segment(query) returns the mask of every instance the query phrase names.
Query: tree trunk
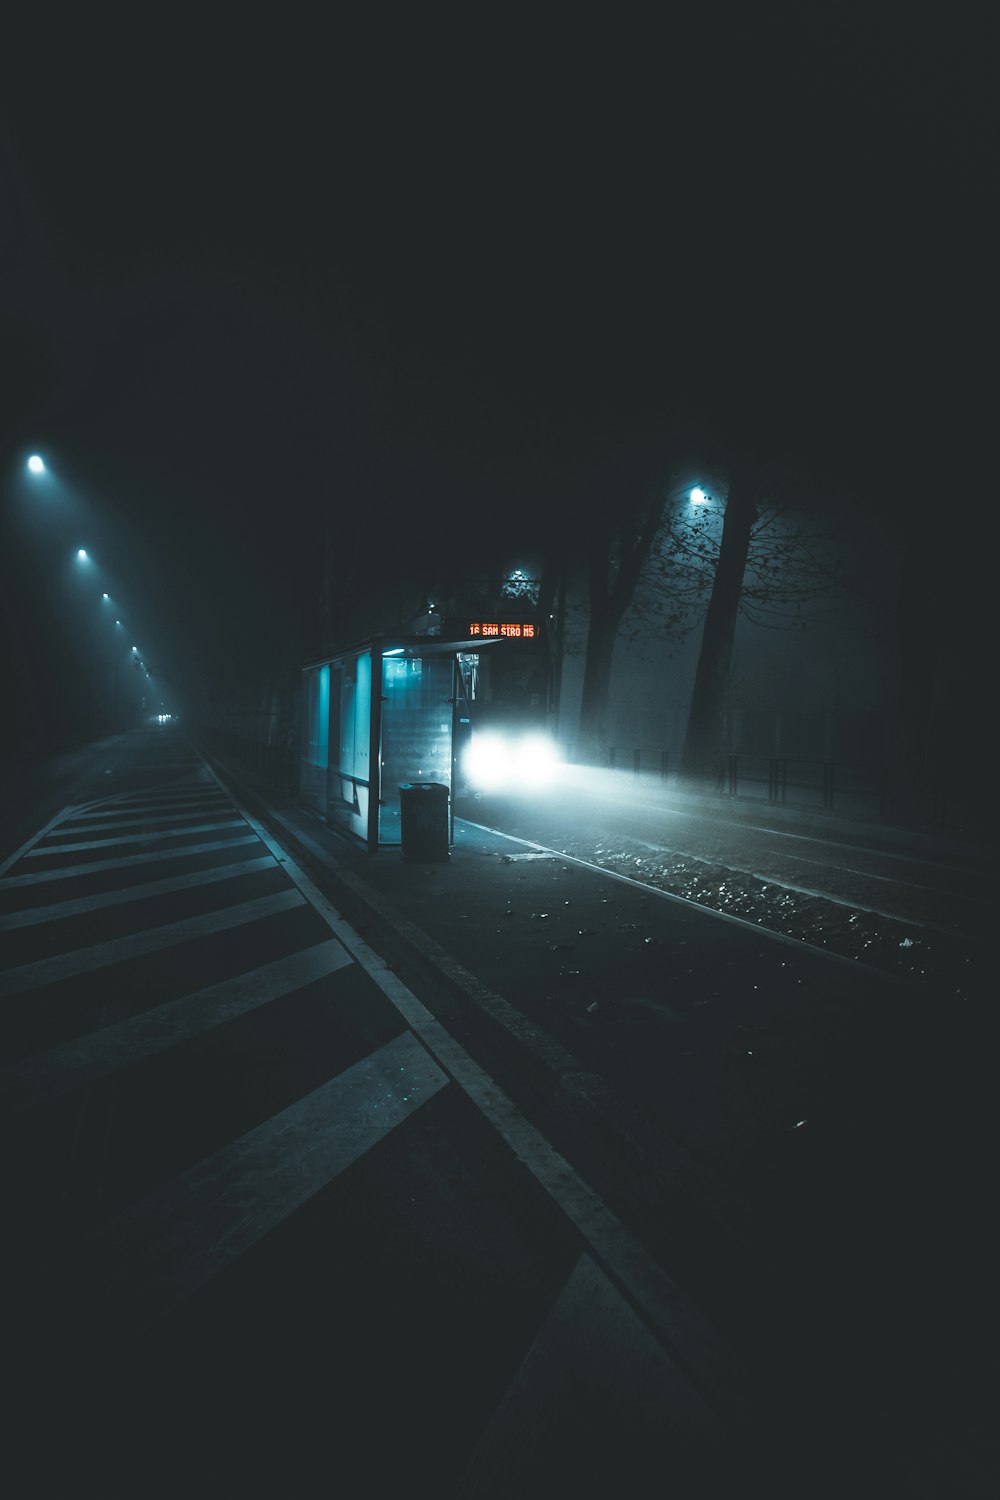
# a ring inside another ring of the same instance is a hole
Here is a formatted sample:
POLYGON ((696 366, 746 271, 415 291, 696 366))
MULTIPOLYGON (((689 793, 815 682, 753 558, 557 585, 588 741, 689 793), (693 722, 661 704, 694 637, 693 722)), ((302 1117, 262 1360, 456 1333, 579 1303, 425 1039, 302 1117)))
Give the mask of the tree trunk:
POLYGON ((757 476, 752 466, 741 461, 730 462, 729 482, 718 561, 705 620, 682 759, 684 775, 713 789, 719 784, 725 751, 727 699, 736 625, 752 528, 757 515, 757 476))
POLYGON ((579 722, 578 758, 587 764, 602 765, 607 763, 609 743, 608 713, 611 671, 618 623, 618 618, 606 599, 591 603, 579 722))
POLYGON ((544 551, 537 609, 545 633, 551 686, 550 705, 553 733, 558 734, 562 675, 563 671, 567 577, 566 545, 564 541, 559 544, 546 547, 544 551))
POLYGON ((617 568, 613 567, 614 531, 606 519, 595 526, 590 545, 589 622, 578 738, 578 755, 585 763, 605 765, 610 742, 608 712, 612 666, 618 626, 633 600, 636 586, 661 523, 667 495, 666 487, 658 486, 646 500, 619 514, 616 525, 618 544, 617 568))

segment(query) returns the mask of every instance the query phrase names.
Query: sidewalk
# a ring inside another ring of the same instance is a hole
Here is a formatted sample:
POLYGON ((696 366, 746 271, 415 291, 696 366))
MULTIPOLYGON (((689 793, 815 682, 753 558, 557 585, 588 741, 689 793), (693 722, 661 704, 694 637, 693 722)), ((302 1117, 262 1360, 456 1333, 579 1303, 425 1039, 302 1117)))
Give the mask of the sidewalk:
POLYGON ((933 1441, 936 1381, 954 1354, 943 1289, 920 1330, 909 1316, 935 1257, 921 1225, 936 1184, 903 1158, 927 1159, 940 1119, 920 1105, 924 1039, 900 1032, 886 982, 718 917, 460 820, 448 862, 408 863, 393 847, 368 855, 236 766, 210 754, 222 778, 305 866, 345 916, 638 1237, 753 1371, 767 1436, 803 1468, 803 1493, 820 1493, 816 1456, 855 1493, 923 1496, 920 1447, 933 1441))
POLYGON ((375 936, 386 961, 409 982, 433 987, 442 1020, 464 1040, 485 1049, 503 1087, 561 1140, 568 1132, 585 1141, 603 1188, 637 1211, 669 1192, 697 1205, 725 1242, 736 1248, 741 1240, 725 1190, 709 1168, 644 1120, 627 1095, 610 1084, 604 1069, 589 1069, 575 1050, 527 1013, 529 996, 545 1011, 545 992, 574 990, 582 1015, 594 1016, 617 992, 642 994, 651 956, 637 930, 647 924, 652 897, 575 864, 541 856, 522 843, 455 818, 455 841, 447 862, 406 862, 397 846, 370 855, 298 805, 278 797, 246 767, 201 747, 223 777, 326 886, 345 916, 367 937, 375 936), (610 908, 614 913, 614 928, 606 927, 610 908))
POLYGON ((148 735, 136 739, 112 776, 95 767, 89 797, 66 808, 4 865, 0 989, 7 1001, 2 1096, 10 1150, 6 1178, 11 1234, 12 1435, 37 1487, 58 1487, 83 1465, 110 1495, 148 1487, 147 1472, 175 1488, 214 1470, 224 1486, 305 1494, 324 1471, 350 1490, 383 1494, 416 1476, 436 1493, 485 1497, 660 1493, 664 1482, 691 1500, 733 1492, 733 1465, 770 1471, 745 1417, 747 1380, 712 1324, 414 993, 342 917, 294 857, 292 837, 274 837, 243 803, 238 807, 187 745, 148 735))

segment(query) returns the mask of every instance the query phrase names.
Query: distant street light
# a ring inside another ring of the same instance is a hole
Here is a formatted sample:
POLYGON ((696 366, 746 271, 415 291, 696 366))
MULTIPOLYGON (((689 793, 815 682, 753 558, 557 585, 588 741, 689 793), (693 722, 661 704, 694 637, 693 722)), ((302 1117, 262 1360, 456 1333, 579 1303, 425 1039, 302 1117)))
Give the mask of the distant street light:
POLYGON ((695 487, 691 491, 689 496, 691 504, 696 505, 703 505, 707 503, 709 498, 703 490, 699 487, 695 487))
POLYGON ((40 475, 46 472, 46 466, 40 455, 34 454, 29 457, 27 462, 27 466, 31 474, 40 475))
POLYGON ((79 560, 84 561, 88 560, 88 554, 85 548, 79 548, 78 551, 77 556, 79 560))
POLYGON ((106 592, 102 593, 103 601, 110 601, 110 595, 106 592))

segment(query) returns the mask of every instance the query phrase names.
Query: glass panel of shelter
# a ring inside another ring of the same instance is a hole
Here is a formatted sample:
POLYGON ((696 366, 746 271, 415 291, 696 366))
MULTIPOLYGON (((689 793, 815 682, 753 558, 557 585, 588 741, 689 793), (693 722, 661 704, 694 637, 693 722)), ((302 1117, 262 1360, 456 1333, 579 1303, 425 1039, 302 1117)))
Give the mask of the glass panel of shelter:
POLYGON ((369 798, 371 683, 371 651, 330 664, 331 677, 329 699, 329 741, 331 749, 327 788, 326 814, 329 821, 367 840, 369 798))
POLYGON ((401 842, 399 786, 423 781, 446 785, 451 791, 454 676, 452 655, 405 656, 401 654, 382 658, 383 679, 381 735, 381 805, 379 811, 379 844, 392 845, 401 842))

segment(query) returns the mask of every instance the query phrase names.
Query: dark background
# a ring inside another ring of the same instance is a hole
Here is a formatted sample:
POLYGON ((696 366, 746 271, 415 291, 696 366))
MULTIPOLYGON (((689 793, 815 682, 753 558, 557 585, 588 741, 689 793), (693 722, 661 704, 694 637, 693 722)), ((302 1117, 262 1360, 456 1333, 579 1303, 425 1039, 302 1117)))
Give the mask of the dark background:
POLYGON ((735 442, 792 452, 852 487, 883 521, 907 530, 919 515, 946 565, 932 609, 960 610, 981 586, 992 410, 995 116, 992 24, 986 7, 939 9, 867 5, 653 8, 643 13, 366 11, 363 19, 292 11, 229 22, 143 9, 125 26, 91 11, 11 29, 0 112, 4 566, 8 649, 71 662, 72 610, 45 550, 26 537, 13 477, 36 448, 88 510, 91 544, 142 622, 148 654, 179 684, 269 651, 296 659, 324 521, 360 541, 374 580, 524 547, 545 517, 570 527, 615 498, 615 458, 670 425, 691 431, 692 450, 735 442))

